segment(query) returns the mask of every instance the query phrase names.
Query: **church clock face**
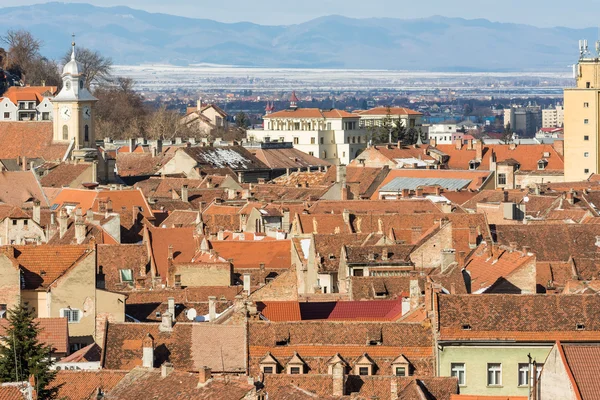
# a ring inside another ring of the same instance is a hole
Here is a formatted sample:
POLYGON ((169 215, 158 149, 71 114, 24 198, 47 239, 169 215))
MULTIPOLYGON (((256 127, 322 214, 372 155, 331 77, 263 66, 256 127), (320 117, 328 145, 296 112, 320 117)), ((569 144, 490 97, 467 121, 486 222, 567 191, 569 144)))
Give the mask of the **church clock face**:
POLYGON ((91 110, 89 106, 84 106, 82 110, 83 114, 83 117, 85 120, 89 120, 91 117, 91 110))
POLYGON ((68 106, 62 106, 60 109, 60 114, 62 119, 66 121, 70 119, 71 117, 71 108, 68 106))

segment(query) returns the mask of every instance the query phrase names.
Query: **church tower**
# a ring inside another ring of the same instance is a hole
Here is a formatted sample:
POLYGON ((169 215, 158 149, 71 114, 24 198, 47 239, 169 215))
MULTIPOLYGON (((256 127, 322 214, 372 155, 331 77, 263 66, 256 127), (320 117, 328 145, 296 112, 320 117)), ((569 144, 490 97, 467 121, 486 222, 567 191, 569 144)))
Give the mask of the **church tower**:
POLYGON ((63 85, 61 91, 53 98, 53 141, 56 143, 73 143, 72 150, 87 148, 95 148, 94 105, 98 101, 89 91, 85 86, 85 80, 84 71, 82 65, 76 61, 75 46, 75 42, 72 42, 72 49, 71 60, 64 66, 62 74, 63 85))

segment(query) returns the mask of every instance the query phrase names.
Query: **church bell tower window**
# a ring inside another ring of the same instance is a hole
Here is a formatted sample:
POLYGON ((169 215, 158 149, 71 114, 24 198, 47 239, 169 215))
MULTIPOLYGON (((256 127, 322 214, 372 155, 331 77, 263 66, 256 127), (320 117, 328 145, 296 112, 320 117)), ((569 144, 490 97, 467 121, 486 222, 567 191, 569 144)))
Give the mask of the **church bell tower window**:
POLYGON ((67 125, 63 125, 63 140, 68 140, 69 137, 68 132, 68 127, 67 125))

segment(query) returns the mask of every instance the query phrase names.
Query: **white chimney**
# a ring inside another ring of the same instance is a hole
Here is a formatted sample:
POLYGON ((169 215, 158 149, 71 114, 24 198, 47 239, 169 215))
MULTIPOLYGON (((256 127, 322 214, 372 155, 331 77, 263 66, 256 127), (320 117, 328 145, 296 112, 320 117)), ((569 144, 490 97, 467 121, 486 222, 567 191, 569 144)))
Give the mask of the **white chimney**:
POLYGON ((142 344, 143 348, 142 361, 142 366, 145 368, 150 368, 150 369, 154 367, 154 340, 151 334, 148 333, 143 340, 142 344))
POLYGON ((209 318, 210 322, 214 322, 216 318, 216 297, 214 296, 210 296, 208 297, 209 305, 209 318))
POLYGON ((38 200, 34 201, 33 212, 32 218, 34 222, 35 222, 38 224, 40 223, 41 217, 41 209, 40 202, 41 201, 38 200))
POLYGON ((67 223, 68 217, 64 209, 61 209, 59 216, 59 238, 62 239, 66 233, 67 229, 67 223))
POLYGON ((165 361, 161 366, 161 378, 166 378, 172 371, 173 373, 174 368, 172 363, 165 361))
POLYGON ((243 276, 243 290, 248 294, 246 295, 250 296, 251 290, 251 275, 248 273, 244 273, 243 276))
POLYGON ((159 326, 159 331, 162 332, 172 332, 173 328, 173 316, 170 312, 166 312, 162 314, 162 320, 160 325, 159 326))
POLYGON ((173 316, 175 316, 175 300, 173 297, 169 297, 168 300, 168 312, 173 316))

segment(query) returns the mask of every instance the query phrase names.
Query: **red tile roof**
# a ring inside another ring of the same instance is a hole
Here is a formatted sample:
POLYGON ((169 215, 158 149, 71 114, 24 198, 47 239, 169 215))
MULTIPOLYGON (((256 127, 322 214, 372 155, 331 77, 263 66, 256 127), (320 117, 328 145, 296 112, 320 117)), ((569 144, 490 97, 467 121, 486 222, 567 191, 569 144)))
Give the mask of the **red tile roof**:
POLYGON ((61 188, 64 186, 69 186, 87 170, 92 168, 92 165, 83 163, 75 164, 67 164, 61 163, 40 179, 41 185, 44 187, 52 187, 61 188))
MULTIPOLYGON (((582 399, 586 400, 591 399, 597 399, 600 393, 600 382, 597 377, 600 376, 600 345, 589 345, 563 344, 562 348, 567 364, 565 367, 569 368, 571 372, 582 399)), ((559 346, 562 344, 556 344, 559 346)))
MULTIPOLYGON (((28 245, 26 246, 14 246, 14 258, 23 271, 23 277, 25 288, 30 289, 46 288, 62 276, 74 265, 80 260, 89 255, 92 251, 88 245, 28 245)), ((9 246, 4 248, 11 251, 9 246)))
POLYGON ((194 227, 183 227, 179 228, 149 228, 149 233, 151 249, 153 257, 158 273, 165 282, 168 276, 169 254, 169 246, 172 246, 173 256, 173 261, 179 263, 190 262, 199 249, 200 239, 194 236, 196 231, 194 227))
POLYGON ((264 116, 263 119, 282 118, 314 118, 318 119, 329 118, 335 119, 340 118, 358 118, 359 116, 355 114, 349 113, 345 111, 335 109, 331 110, 324 111, 317 108, 297 108, 293 109, 289 109, 276 112, 264 116))
POLYGON ((27 398, 21 391, 22 383, 2 383, 0 386, 0 400, 26 400, 27 398))
POLYGON ((17 105, 19 101, 34 101, 38 103, 44 100, 44 96, 52 97, 57 91, 57 86, 27 86, 23 87, 15 86, 10 87, 4 92, 3 97, 8 98, 13 104, 17 105))
POLYGON ((52 384, 59 387, 58 398, 66 400, 79 400, 96 398, 98 388, 104 393, 109 393, 126 375, 128 371, 100 370, 94 371, 64 370, 58 372, 52 384))
POLYGON ((275 322, 287 321, 318 320, 324 319, 328 320, 345 321, 391 321, 396 320, 402 316, 402 305, 401 301, 391 300, 382 300, 380 301, 355 301, 321 302, 270 301, 257 304, 260 312, 268 319, 275 322))
MULTIPOLYGON (((68 334, 68 323, 66 318, 35 318, 33 322, 37 323, 40 331, 37 338, 43 344, 51 347, 53 353, 57 353, 64 354, 68 353, 69 347, 68 334)), ((0 319, 0 336, 4 335, 6 329, 9 323, 7 319, 0 319)))
POLYGON ((48 201, 40 184, 33 171, 2 171, 0 174, 0 201, 6 204, 10 204, 21 208, 25 202, 31 202, 34 200, 39 200, 42 206, 48 206, 48 201))
POLYGON ((41 157, 47 161, 54 160, 61 160, 67 151, 67 144, 52 144, 53 132, 53 126, 52 122, 2 122, 0 125, 0 142, 4 144, 0 148, 0 159, 9 158, 15 158, 19 156, 24 156, 28 158, 41 157))
POLYGON ((378 107, 367 110, 361 111, 356 111, 356 113, 360 115, 371 116, 380 116, 384 117, 389 114, 395 116, 413 115, 415 116, 422 115, 422 113, 407 108, 401 107, 378 107))
POLYGON ((213 249, 223 258, 227 260, 233 259, 232 263, 235 270, 244 269, 256 269, 260 268, 260 264, 265 264, 265 269, 289 269, 291 265, 291 240, 277 240, 275 241, 212 241, 211 244, 213 249))

